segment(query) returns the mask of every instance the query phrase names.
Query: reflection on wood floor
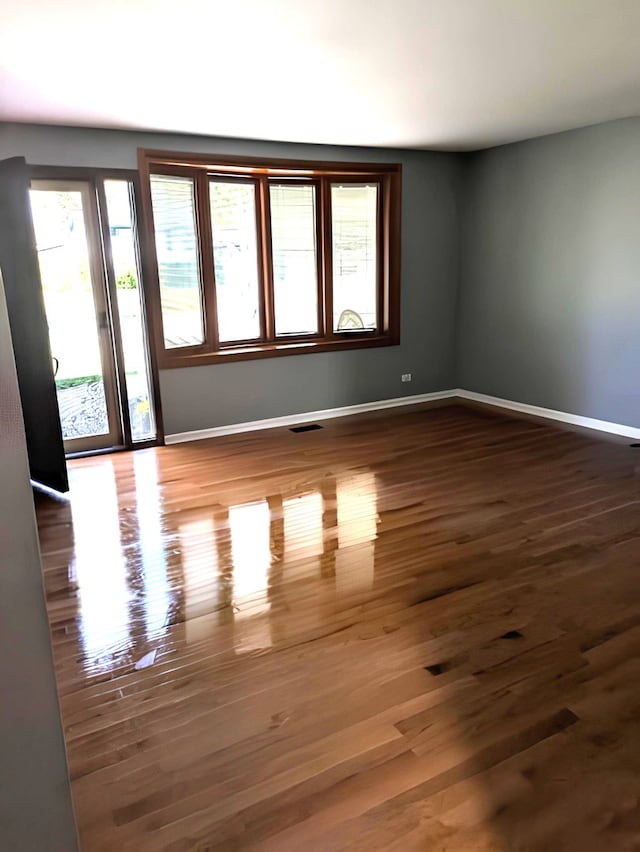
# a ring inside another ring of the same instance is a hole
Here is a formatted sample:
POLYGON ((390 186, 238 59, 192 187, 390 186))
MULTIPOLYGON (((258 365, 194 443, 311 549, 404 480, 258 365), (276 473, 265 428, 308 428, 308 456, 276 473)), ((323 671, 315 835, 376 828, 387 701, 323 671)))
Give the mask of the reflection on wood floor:
POLYGON ((450 406, 348 418, 324 424, 324 429, 296 435, 285 429, 76 461, 70 465, 71 502, 37 499, 49 614, 76 810, 83 850, 385 850, 640 849, 640 582, 639 450, 529 422, 450 406))

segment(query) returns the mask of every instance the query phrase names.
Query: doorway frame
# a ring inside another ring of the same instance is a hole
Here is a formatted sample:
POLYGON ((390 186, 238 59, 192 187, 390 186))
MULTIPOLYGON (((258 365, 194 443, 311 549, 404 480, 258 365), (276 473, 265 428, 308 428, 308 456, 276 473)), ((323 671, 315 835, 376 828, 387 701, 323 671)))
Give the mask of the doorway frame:
POLYGON ((30 189, 39 192, 62 192, 77 193, 81 199, 91 286, 95 315, 95 329, 100 358, 104 396, 107 415, 107 432, 68 438, 64 439, 66 457, 81 453, 104 450, 124 444, 123 424, 120 412, 121 400, 118 391, 118 381, 114 348, 112 344, 114 330, 111 324, 108 303, 107 283, 101 261, 100 228, 98 213, 90 182, 73 179, 55 179, 31 178, 30 189))
POLYGON ((102 273, 105 286, 107 319, 114 351, 117 402, 121 421, 122 442, 114 446, 67 453, 67 458, 71 458, 117 451, 140 449, 165 445, 160 391, 159 373, 155 350, 151 344, 150 323, 145 284, 149 280, 148 267, 148 251, 144 244, 144 228, 139 174, 136 170, 38 165, 28 165, 29 181, 75 181, 88 183, 90 190, 90 216, 94 216, 99 240, 96 263, 104 262, 102 273), (151 387, 156 435, 154 439, 134 442, 132 438, 125 377, 124 356, 114 268, 111 248, 104 182, 111 179, 129 181, 132 189, 133 205, 132 215, 136 246, 143 325, 144 341, 151 387))

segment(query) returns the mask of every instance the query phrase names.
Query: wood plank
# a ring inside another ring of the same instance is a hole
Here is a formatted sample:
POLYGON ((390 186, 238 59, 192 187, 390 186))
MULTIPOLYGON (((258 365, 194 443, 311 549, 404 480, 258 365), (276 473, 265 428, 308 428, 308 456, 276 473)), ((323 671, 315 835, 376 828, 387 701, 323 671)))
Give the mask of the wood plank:
POLYGON ((296 434, 284 429, 72 461, 70 503, 37 495, 37 509, 55 661, 81 842, 87 850, 385 850, 535 848, 634 848, 640 841, 636 809, 640 796, 639 669, 640 627, 637 567, 640 550, 636 452, 623 444, 455 405, 327 420, 320 431, 296 434))

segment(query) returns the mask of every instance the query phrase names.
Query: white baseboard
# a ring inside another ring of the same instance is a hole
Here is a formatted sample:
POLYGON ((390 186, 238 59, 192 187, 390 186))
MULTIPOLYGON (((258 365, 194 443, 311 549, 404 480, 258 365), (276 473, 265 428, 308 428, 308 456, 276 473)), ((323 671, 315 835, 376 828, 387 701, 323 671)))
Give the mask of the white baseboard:
POLYGON ((239 423, 199 430, 170 434, 165 436, 165 444, 172 444, 266 429, 291 426, 345 416, 445 399, 460 399, 478 402, 505 410, 518 412, 629 438, 640 441, 640 429, 629 426, 509 400, 463 389, 452 389, 444 391, 421 394, 354 405, 239 423))
POLYGON ((458 392, 454 389, 444 391, 414 395, 403 397, 316 411, 233 424, 205 429, 171 434, 165 436, 165 444, 173 444, 196 440, 280 427, 285 427, 368 412, 406 406, 455 397, 458 392))
POLYGON ((463 389, 457 389, 454 395, 460 398, 485 404, 507 410, 518 412, 612 434, 640 440, 640 428, 568 413, 529 404, 521 403, 463 389))

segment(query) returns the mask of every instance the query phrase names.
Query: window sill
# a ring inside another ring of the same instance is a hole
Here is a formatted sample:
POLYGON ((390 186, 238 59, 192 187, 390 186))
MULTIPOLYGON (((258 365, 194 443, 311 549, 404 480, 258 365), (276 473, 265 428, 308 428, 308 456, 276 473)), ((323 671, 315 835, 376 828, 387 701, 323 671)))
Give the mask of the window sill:
POLYGON ((327 340, 263 343, 248 346, 236 347, 214 352, 206 352, 182 354, 177 350, 166 350, 162 352, 159 365, 159 369, 167 369, 226 363, 236 361, 252 360, 310 353, 370 348, 398 345, 400 340, 388 335, 378 335, 376 336, 359 336, 355 339, 343 338, 327 340))

